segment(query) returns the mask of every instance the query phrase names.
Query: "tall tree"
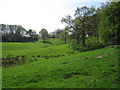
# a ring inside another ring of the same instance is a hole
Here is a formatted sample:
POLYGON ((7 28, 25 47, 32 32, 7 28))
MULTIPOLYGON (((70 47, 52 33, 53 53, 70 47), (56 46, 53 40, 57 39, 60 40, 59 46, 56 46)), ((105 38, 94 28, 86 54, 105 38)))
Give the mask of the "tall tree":
POLYGON ((64 43, 67 43, 68 35, 68 29, 70 29, 66 26, 63 30, 61 34, 62 34, 62 38, 64 41, 64 43))
POLYGON ((67 27, 71 28, 75 28, 73 26, 73 19, 70 15, 66 15, 68 16, 63 17, 61 21, 61 22, 66 24, 67 26, 67 27))
POLYGON ((79 17, 77 18, 75 18, 73 22, 75 23, 73 24, 75 37, 77 41, 77 44, 80 44, 80 37, 81 39, 80 35, 81 31, 80 33, 80 29, 82 26, 81 22, 82 23, 79 17))
MULTIPOLYGON (((82 41, 82 45, 83 47, 85 46, 85 37, 86 37, 86 26, 87 26, 87 23, 86 23, 87 22, 88 16, 92 16, 95 13, 95 8, 93 7, 90 8, 85 6, 80 8, 79 7, 75 10, 75 14, 74 15, 76 19, 78 19, 79 21, 78 23, 82 23, 78 25, 78 28, 76 28, 80 30, 80 33, 81 33, 81 41, 82 41), (79 26, 80 25, 80 26, 79 26)), ((78 31, 78 30, 77 30, 78 31)), ((78 44, 79 44, 79 43, 78 44)))
POLYGON ((58 29, 54 31, 55 38, 61 38, 61 33, 64 31, 60 29, 58 29))
POLYGON ((83 48, 85 45, 85 40, 87 32, 86 31, 88 27, 87 28, 88 24, 87 26, 88 22, 87 24, 88 20, 87 22, 88 18, 89 17, 95 14, 95 10, 96 11, 94 7, 92 7, 90 8, 85 6, 80 8, 78 7, 75 11, 75 15, 74 13, 75 18, 74 21, 70 15, 69 17, 69 15, 64 18, 62 18, 61 22, 64 22, 67 26, 68 27, 72 29, 68 29, 73 32, 74 32, 76 41, 77 41, 77 45, 78 43, 79 45, 81 40, 83 48))
POLYGON ((44 41, 47 39, 48 35, 48 31, 45 29, 41 29, 41 31, 39 33, 40 36, 43 40, 44 41))

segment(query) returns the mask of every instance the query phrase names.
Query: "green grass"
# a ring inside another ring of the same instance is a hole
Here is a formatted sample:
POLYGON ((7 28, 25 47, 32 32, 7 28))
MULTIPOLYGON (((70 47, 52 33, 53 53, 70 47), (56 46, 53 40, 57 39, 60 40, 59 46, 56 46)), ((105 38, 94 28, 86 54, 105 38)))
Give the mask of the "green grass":
POLYGON ((60 45, 61 43, 62 42, 58 39, 49 39, 49 42, 53 43, 51 44, 47 43, 43 43, 40 41, 37 42, 23 43, 10 42, 4 43, 6 42, 2 43, 2 57, 4 58, 11 54, 15 56, 20 55, 25 55, 30 57, 31 56, 36 55, 34 56, 39 55, 54 55, 52 54, 56 55, 61 54, 66 54, 64 53, 68 52, 72 50, 66 46, 68 45, 64 44, 60 45))
MULTIPOLYGON (((78 54, 67 55, 63 57, 55 58, 43 59, 45 58, 37 58, 37 61, 13 67, 3 67, 3 88, 118 88, 118 84, 117 86, 118 80, 118 49, 117 49, 113 47, 107 47, 100 49, 86 52, 76 53, 78 54)), ((16 55, 19 54, 24 54, 28 56, 41 54, 48 55, 67 54, 65 53, 71 51, 71 49, 66 45, 68 44, 57 45, 57 43, 48 47, 46 47, 42 48, 42 45, 38 42, 34 42, 36 43, 3 43, 3 56, 5 57, 6 55, 11 53, 16 55), (38 46, 40 45, 41 47, 38 46)))
POLYGON ((2 67, 0 65, 0 90, 2 87, 2 67))

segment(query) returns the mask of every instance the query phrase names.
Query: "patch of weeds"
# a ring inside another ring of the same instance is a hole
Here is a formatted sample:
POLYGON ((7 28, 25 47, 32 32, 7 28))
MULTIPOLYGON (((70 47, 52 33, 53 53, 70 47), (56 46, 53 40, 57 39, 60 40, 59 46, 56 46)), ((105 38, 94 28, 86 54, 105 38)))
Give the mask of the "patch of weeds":
POLYGON ((37 55, 37 57, 42 57, 39 55, 37 55))
POLYGON ((113 73, 114 72, 118 72, 116 70, 112 69, 109 71, 112 72, 113 73))
POLYGON ((31 79, 32 80, 29 80, 25 83, 37 83, 39 81, 35 80, 31 79))
POLYGON ((90 76, 92 75, 87 72, 82 72, 84 73, 80 73, 80 75, 86 76, 90 76))
POLYGON ((31 61, 36 61, 37 59, 37 57, 36 56, 32 56, 31 61))
POLYGON ((65 63, 61 63, 64 64, 68 64, 70 62, 63 62, 65 63))
POLYGON ((2 66, 7 67, 19 65, 29 62, 32 62, 37 60, 37 58, 33 56, 31 57, 33 58, 29 58, 24 55, 15 56, 13 55, 7 55, 11 57, 3 58, 2 59, 2 66), (14 56, 14 57, 13 58, 13 56, 14 56))
POLYGON ((12 54, 8 54, 7 57, 8 58, 14 57, 14 55, 12 54))
POLYGON ((113 65, 108 66, 110 67, 114 67, 116 65, 111 64, 113 65))
POLYGON ((105 76, 105 77, 110 75, 110 72, 106 72, 108 71, 104 72, 103 71, 103 76, 105 76))
POLYGON ((92 75, 87 72, 82 73, 78 72, 73 72, 69 74, 66 74, 62 77, 66 79, 72 78, 74 75, 79 75, 86 76, 90 76, 92 75))
POLYGON ((62 77, 65 79, 67 79, 72 78, 72 74, 66 74, 62 77))

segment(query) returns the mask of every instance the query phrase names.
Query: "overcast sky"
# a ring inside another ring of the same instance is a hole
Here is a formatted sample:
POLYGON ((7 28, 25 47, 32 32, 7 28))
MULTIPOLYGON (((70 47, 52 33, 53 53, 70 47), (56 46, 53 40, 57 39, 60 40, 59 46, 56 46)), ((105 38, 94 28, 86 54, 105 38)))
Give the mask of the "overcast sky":
POLYGON ((86 5, 87 6, 93 6, 100 7, 100 4, 103 3, 108 0, 0 0, 0 24, 20 25, 24 27, 24 28, 28 30, 29 29, 33 29, 38 32, 43 28, 47 29, 49 33, 50 32, 54 31, 59 28, 61 29, 65 26, 61 23, 62 16, 63 17, 67 15, 73 15, 76 8, 77 7, 81 7, 86 5))

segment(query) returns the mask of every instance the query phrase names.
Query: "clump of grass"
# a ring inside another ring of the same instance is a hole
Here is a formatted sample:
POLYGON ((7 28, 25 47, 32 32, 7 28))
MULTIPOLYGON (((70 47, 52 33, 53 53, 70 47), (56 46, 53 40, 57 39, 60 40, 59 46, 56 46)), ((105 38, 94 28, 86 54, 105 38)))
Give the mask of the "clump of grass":
POLYGON ((27 57, 24 55, 15 56, 10 54, 10 55, 7 56, 7 58, 2 58, 2 66, 5 67, 9 67, 23 64, 30 62, 36 61, 36 57, 32 57, 32 58, 27 57))

